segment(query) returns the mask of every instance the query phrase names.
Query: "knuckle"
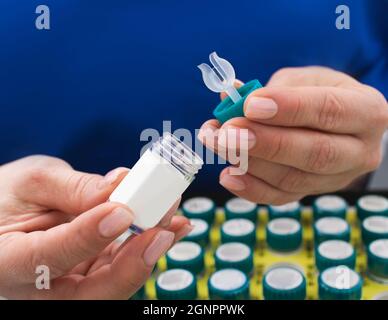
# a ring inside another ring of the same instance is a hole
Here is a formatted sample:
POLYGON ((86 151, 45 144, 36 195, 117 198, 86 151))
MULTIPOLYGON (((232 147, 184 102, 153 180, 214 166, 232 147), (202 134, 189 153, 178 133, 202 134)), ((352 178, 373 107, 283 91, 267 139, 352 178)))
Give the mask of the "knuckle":
POLYGON ((307 174, 302 171, 298 169, 293 168, 289 168, 286 173, 281 179, 278 184, 278 188, 284 191, 296 192, 302 190, 300 189, 306 188, 307 180, 307 174))
POLYGON ((323 103, 318 114, 318 124, 322 129, 331 130, 337 128, 343 118, 344 108, 342 103, 335 94, 329 91, 325 94, 323 103))
POLYGON ((338 153, 334 143, 331 138, 325 136, 320 138, 313 144, 311 149, 307 157, 307 161, 306 165, 308 170, 319 173, 323 172, 328 171, 334 167, 338 160, 338 153))
POLYGON ((271 144, 267 144, 267 149, 266 156, 269 161, 273 161, 279 159, 282 153, 289 149, 289 141, 285 135, 281 134, 276 134, 278 135, 274 135, 271 144))
POLYGON ((69 177, 67 181, 66 180, 66 185, 65 190, 69 200, 71 201, 78 202, 82 200, 86 192, 88 185, 98 177, 96 175, 86 174, 84 174, 74 171, 69 177))

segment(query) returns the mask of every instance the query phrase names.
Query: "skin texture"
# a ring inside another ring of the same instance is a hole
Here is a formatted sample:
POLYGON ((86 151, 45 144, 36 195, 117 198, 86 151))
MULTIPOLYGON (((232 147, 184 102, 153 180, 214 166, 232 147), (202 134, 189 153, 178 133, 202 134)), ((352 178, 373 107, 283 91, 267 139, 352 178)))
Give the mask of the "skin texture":
POLYGON ((129 171, 125 168, 119 168, 112 171, 104 177, 73 170, 70 165, 59 159, 43 156, 31 156, 0 166, 0 191, 1 195, 0 204, 0 295, 12 299, 127 299, 141 287, 149 276, 158 258, 177 241, 192 230, 186 217, 173 217, 179 204, 179 200, 173 207, 158 226, 145 232, 139 236, 132 236, 123 243, 113 241, 128 228, 133 220, 133 214, 127 207, 120 204, 107 201, 110 194, 129 171), (50 290, 37 290, 35 283, 37 276, 35 268, 40 265, 47 265, 50 270, 50 290), (121 222, 103 220, 114 213, 121 218, 121 222))
MULTIPOLYGON (((383 135, 388 126, 388 105, 383 95, 373 88, 362 84, 345 74, 323 67, 283 68, 273 75, 265 88, 260 88, 249 95, 244 104, 245 117, 232 119, 222 125, 215 119, 204 122, 198 137, 207 146, 217 152, 228 150, 228 141, 224 139, 227 128, 249 129, 248 142, 248 171, 241 175, 230 174, 231 167, 224 169, 220 175, 220 184, 236 195, 258 203, 278 205, 298 200, 307 195, 331 192, 346 187, 359 177, 378 168, 382 160, 381 144, 383 135)), ((241 86, 241 82, 237 82, 236 87, 241 86)))

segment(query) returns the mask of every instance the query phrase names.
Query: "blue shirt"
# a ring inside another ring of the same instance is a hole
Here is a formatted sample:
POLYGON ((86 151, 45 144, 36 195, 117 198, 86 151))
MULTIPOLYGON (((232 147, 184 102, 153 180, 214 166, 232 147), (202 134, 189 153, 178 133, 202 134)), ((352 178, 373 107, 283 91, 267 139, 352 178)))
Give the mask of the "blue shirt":
MULTIPOLYGON (((208 61, 208 54, 214 50, 234 64, 238 79, 245 81, 256 78, 265 83, 276 69, 287 66, 324 65, 346 72, 388 95, 388 2, 383 0, 365 0, 341 1, 350 8, 350 30, 338 30, 335 25, 337 0, 316 1, 307 0, 239 1, 214 0, 210 1, 155 0, 133 1, 126 0, 106 1, 52 0, 26 1, 2 0, 0 6, 0 111, 0 164, 31 154, 47 154, 65 159, 77 169, 92 172, 104 173, 117 166, 133 166, 145 142, 140 141, 140 133, 148 127, 162 131, 162 120, 172 121, 172 129, 187 128, 193 131, 209 118, 219 99, 218 95, 209 91, 204 85, 197 64, 208 61), (40 4, 47 4, 51 11, 51 30, 36 30, 35 25, 35 8, 40 4)), ((208 165, 198 177, 192 188, 192 194, 218 192, 222 190, 218 183, 219 167, 208 165)))

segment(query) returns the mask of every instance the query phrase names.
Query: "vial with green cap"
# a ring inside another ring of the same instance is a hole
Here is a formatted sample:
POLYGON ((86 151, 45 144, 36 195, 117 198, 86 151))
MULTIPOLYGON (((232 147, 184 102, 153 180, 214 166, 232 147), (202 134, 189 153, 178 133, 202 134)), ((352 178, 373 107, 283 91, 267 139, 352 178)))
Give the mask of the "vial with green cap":
POLYGON ((358 217, 362 222, 366 218, 370 216, 380 215, 381 216, 388 216, 388 199, 385 197, 377 195, 367 195, 358 199, 356 204, 356 208, 358 217))
POLYGON ((295 202, 291 202, 286 204, 277 206, 269 205, 268 208, 268 215, 270 220, 278 218, 292 218, 298 220, 302 219, 301 218, 301 206, 300 202, 296 201, 295 202))
POLYGON ((263 295, 265 300, 304 300, 306 297, 306 280, 304 275, 298 268, 288 265, 279 265, 271 267, 265 274, 262 281, 263 283, 263 295))
POLYGON ((363 242, 365 245, 369 245, 372 241, 379 239, 388 239, 388 217, 382 216, 371 216, 363 220, 361 227, 362 231, 362 238, 363 242))
POLYGON ((316 268, 321 272, 326 269, 335 266, 344 265, 352 269, 356 268, 355 267, 356 259, 356 254, 354 249, 352 245, 348 242, 341 240, 328 240, 319 244, 315 252, 316 268))
POLYGON ((190 219, 190 223, 193 227, 193 230, 182 240, 195 242, 204 247, 206 247, 209 243, 210 230, 209 225, 205 220, 199 219, 190 219))
POLYGON ((335 195, 325 195, 319 197, 314 201, 313 206, 313 211, 314 219, 317 220, 323 217, 338 217, 346 220, 346 214, 348 209, 348 205, 346 201, 342 197, 335 195))
POLYGON ((320 273, 318 281, 318 285, 319 299, 324 300, 360 300, 362 295, 362 278, 358 273, 346 266, 336 266, 327 269, 320 273))
POLYGON ((186 200, 183 204, 182 209, 183 215, 190 219, 201 219, 206 221, 210 225, 213 223, 215 215, 216 210, 216 206, 213 200, 205 197, 197 197, 186 200))
POLYGON ((236 197, 227 201, 224 208, 225 214, 225 218, 228 220, 236 218, 242 218, 247 219, 255 223, 256 223, 257 220, 258 208, 257 204, 241 198, 236 197))
POLYGON ((292 218, 277 218, 272 220, 267 224, 266 229, 266 235, 267 243, 270 248, 275 251, 282 252, 290 252, 298 250, 301 246, 302 242, 302 228, 299 222, 292 218))
POLYGON ((175 300, 179 299, 188 300, 192 300, 197 298, 197 286, 196 279, 194 274, 184 269, 172 269, 161 273, 157 278, 155 283, 156 289, 156 295, 158 299, 163 300, 175 300))
POLYGON ((324 241, 329 240, 339 240, 350 241, 350 227, 346 220, 336 217, 325 217, 318 220, 314 223, 314 235, 315 245, 317 245, 324 241))
POLYGON ((220 123, 224 123, 230 119, 237 117, 243 117, 244 115, 243 105, 245 100, 250 93, 255 90, 262 87, 262 86, 258 80, 253 80, 247 83, 237 90, 234 86, 234 83, 236 78, 233 66, 226 60, 218 56, 216 52, 212 52, 209 57, 212 67, 205 63, 198 65, 198 67, 201 71, 203 80, 205 84, 211 91, 220 93, 221 92, 226 92, 228 96, 214 110, 213 114, 220 123))
POLYGON ((229 268, 234 268, 240 270, 246 274, 250 274, 253 269, 253 253, 251 248, 245 244, 236 242, 232 242, 226 243, 218 247, 215 253, 215 264, 217 270, 229 268))
POLYGON ((251 221, 247 219, 231 219, 233 220, 228 220, 223 223, 221 227, 221 243, 236 242, 240 242, 245 244, 251 247, 254 247, 256 242, 256 231, 255 224, 251 221))
POLYGON ((367 249, 368 271, 369 276, 373 279, 384 284, 388 284, 388 239, 379 239, 370 243, 367 249))
POLYGON ((249 291, 249 280, 247 276, 242 271, 232 268, 228 268, 217 271, 211 275, 208 281, 208 287, 209 295, 210 299, 219 300, 245 300, 250 298, 249 291))
POLYGON ((197 243, 188 241, 182 241, 177 243, 167 252, 166 257, 167 265, 168 269, 173 269, 180 268, 188 270, 195 274, 201 273, 204 269, 204 251, 201 246, 197 243))

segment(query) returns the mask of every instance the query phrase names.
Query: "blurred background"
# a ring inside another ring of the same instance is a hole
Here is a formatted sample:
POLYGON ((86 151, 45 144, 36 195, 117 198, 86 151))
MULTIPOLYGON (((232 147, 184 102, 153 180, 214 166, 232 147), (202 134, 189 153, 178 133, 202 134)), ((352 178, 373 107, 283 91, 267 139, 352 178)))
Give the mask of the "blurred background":
MULTIPOLYGON (((258 78, 264 85, 278 68, 291 66, 322 65, 343 71, 376 88, 388 96, 388 2, 384 0, 322 1, 300 0, 213 1, 153 0, 132 1, 68 0, 1 0, 0 7, 0 164, 33 154, 46 154, 62 158, 79 170, 103 174, 117 166, 132 166, 138 158, 141 147, 147 142, 140 142, 140 132, 149 127, 162 132, 162 121, 172 121, 172 130, 183 128, 193 131, 212 116, 212 111, 219 101, 218 95, 209 91, 204 85, 197 64, 208 61, 208 53, 215 51, 234 65, 237 77, 244 81, 258 78), (42 3, 50 8, 50 30, 39 30, 35 27, 36 7, 42 3), (337 30, 335 23, 337 16, 335 9, 340 3, 350 7, 350 30, 337 30)), ((217 183, 221 166, 207 165, 190 189, 187 196, 206 195, 221 199, 229 194, 217 183)))

